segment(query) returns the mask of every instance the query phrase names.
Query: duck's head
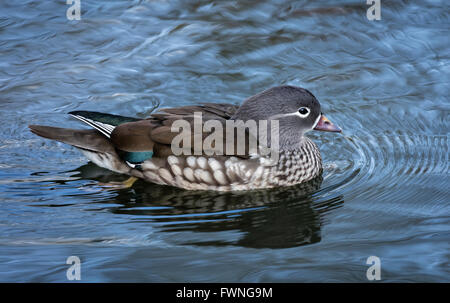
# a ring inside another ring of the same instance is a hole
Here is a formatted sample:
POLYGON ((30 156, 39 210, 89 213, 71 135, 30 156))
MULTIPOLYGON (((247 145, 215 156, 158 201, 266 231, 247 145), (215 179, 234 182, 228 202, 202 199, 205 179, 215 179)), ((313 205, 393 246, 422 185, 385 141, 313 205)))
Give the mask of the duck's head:
POLYGON ((341 129, 335 125, 322 114, 320 104, 313 94, 303 88, 292 86, 280 86, 271 88, 249 98, 241 105, 232 118, 235 120, 253 120, 257 121, 262 120, 279 120, 280 141, 280 145, 295 145, 301 141, 305 133, 312 130, 331 132, 341 132, 341 129))

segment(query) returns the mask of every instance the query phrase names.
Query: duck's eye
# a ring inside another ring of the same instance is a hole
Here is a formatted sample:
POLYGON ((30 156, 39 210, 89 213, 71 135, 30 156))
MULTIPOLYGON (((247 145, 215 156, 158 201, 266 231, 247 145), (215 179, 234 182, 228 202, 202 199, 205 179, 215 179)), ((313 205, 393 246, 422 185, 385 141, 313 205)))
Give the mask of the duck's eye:
POLYGON ((310 110, 309 109, 305 107, 300 107, 298 111, 301 117, 304 118, 308 116, 310 112, 310 110))

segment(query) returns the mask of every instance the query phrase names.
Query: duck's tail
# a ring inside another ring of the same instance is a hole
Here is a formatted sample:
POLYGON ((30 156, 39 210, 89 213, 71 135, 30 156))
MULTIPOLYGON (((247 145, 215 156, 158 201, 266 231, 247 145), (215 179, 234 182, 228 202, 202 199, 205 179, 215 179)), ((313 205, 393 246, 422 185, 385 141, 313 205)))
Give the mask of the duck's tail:
POLYGON ((62 142, 73 146, 81 150, 87 158, 99 166, 114 171, 122 173, 129 173, 130 167, 125 162, 121 160, 112 144, 108 138, 96 130, 83 130, 62 128, 37 125, 29 125, 30 130, 35 134, 42 137, 62 142))
POLYGON ((108 139, 97 131, 93 129, 91 130, 83 130, 62 128, 46 126, 36 125, 29 125, 30 130, 35 134, 42 137, 58 141, 69 144, 75 147, 92 151, 101 152, 114 152, 114 148, 108 139))

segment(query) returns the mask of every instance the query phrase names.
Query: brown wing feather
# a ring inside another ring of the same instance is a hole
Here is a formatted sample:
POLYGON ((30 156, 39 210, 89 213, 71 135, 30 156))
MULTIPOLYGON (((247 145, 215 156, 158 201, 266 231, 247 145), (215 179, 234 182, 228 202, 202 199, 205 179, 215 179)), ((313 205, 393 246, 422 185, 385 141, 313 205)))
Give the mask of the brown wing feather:
MULTIPOLYGON (((179 135, 179 132, 171 132, 172 124, 177 120, 182 119, 189 122, 191 130, 190 137, 188 138, 182 138, 189 142, 190 140, 191 152, 192 154, 194 151, 194 112, 202 112, 202 131, 205 123, 210 120, 215 120, 220 122, 224 131, 221 135, 222 141, 222 149, 218 146, 214 146, 207 152, 218 154, 227 154, 225 148, 227 134, 226 132, 226 122, 235 112, 238 108, 236 105, 220 103, 205 103, 197 106, 188 106, 173 108, 166 108, 155 114, 151 115, 150 120, 156 125, 151 131, 151 137, 155 145, 154 156, 166 156, 171 154, 170 144, 175 136, 179 135)), ((212 134, 211 132, 202 132, 201 137, 202 135, 203 140, 212 134)), ((246 148, 245 153, 242 157, 247 157, 248 153, 247 142, 245 143, 246 148)), ((236 141, 234 151, 237 151, 236 141)))
POLYGON ((154 142, 151 136, 151 131, 158 125, 150 120, 139 120, 141 121, 131 122, 125 123, 118 126, 112 131, 110 139, 114 146, 119 149, 123 151, 131 152, 142 151, 149 151, 153 150, 154 142))
MULTIPOLYGON (((153 114, 147 119, 135 122, 129 122, 117 126, 111 134, 111 141, 115 147, 123 151, 133 152, 144 151, 153 151, 153 157, 166 157, 172 154, 171 145, 174 138, 180 134, 179 132, 172 132, 171 129, 174 122, 181 119, 187 121, 190 125, 191 133, 184 133, 190 137, 183 138, 187 142, 191 141, 191 155, 194 151, 194 112, 201 112, 203 124, 201 130, 203 131, 203 126, 208 120, 216 120, 220 122, 224 131, 221 137, 223 141, 221 150, 218 146, 214 146, 207 152, 218 154, 226 154, 225 145, 227 136, 225 123, 234 113, 239 106, 227 104, 206 103, 206 104, 195 106, 186 106, 175 108, 166 108, 157 113, 153 114)), ((201 137, 204 139, 211 135, 211 132, 201 132, 201 137)), ((245 143, 246 148, 244 157, 248 156, 247 142, 245 143)), ((237 147, 235 142, 235 152, 237 147)))

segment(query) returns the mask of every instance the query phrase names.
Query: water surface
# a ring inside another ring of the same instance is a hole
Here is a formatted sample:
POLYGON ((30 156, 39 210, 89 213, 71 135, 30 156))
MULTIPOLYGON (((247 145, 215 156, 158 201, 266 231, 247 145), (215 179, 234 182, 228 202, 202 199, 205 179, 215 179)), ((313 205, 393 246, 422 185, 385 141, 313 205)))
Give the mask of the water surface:
POLYGON ((3 1, 0 5, 0 236, 0 282, 66 282, 66 259, 72 255, 80 257, 82 282, 154 281, 219 282, 294 282, 326 281, 366 282, 367 257, 379 256, 382 266, 381 281, 450 281, 449 269, 450 209, 448 136, 449 132, 449 59, 450 9, 445 1, 382 1, 381 21, 367 21, 365 1, 199 1, 82 1, 82 21, 67 21, 65 1, 3 1), (241 103, 246 97, 281 83, 306 87, 320 100, 324 113, 344 130, 343 134, 311 133, 310 137, 320 146, 325 167, 323 176, 306 184, 287 188, 236 193, 190 192, 140 181, 128 189, 107 189, 103 183, 125 179, 121 176, 96 167, 72 147, 35 136, 27 130, 28 123, 85 128, 65 114, 73 110, 93 110, 144 118, 157 106, 173 106, 209 102, 241 103))

